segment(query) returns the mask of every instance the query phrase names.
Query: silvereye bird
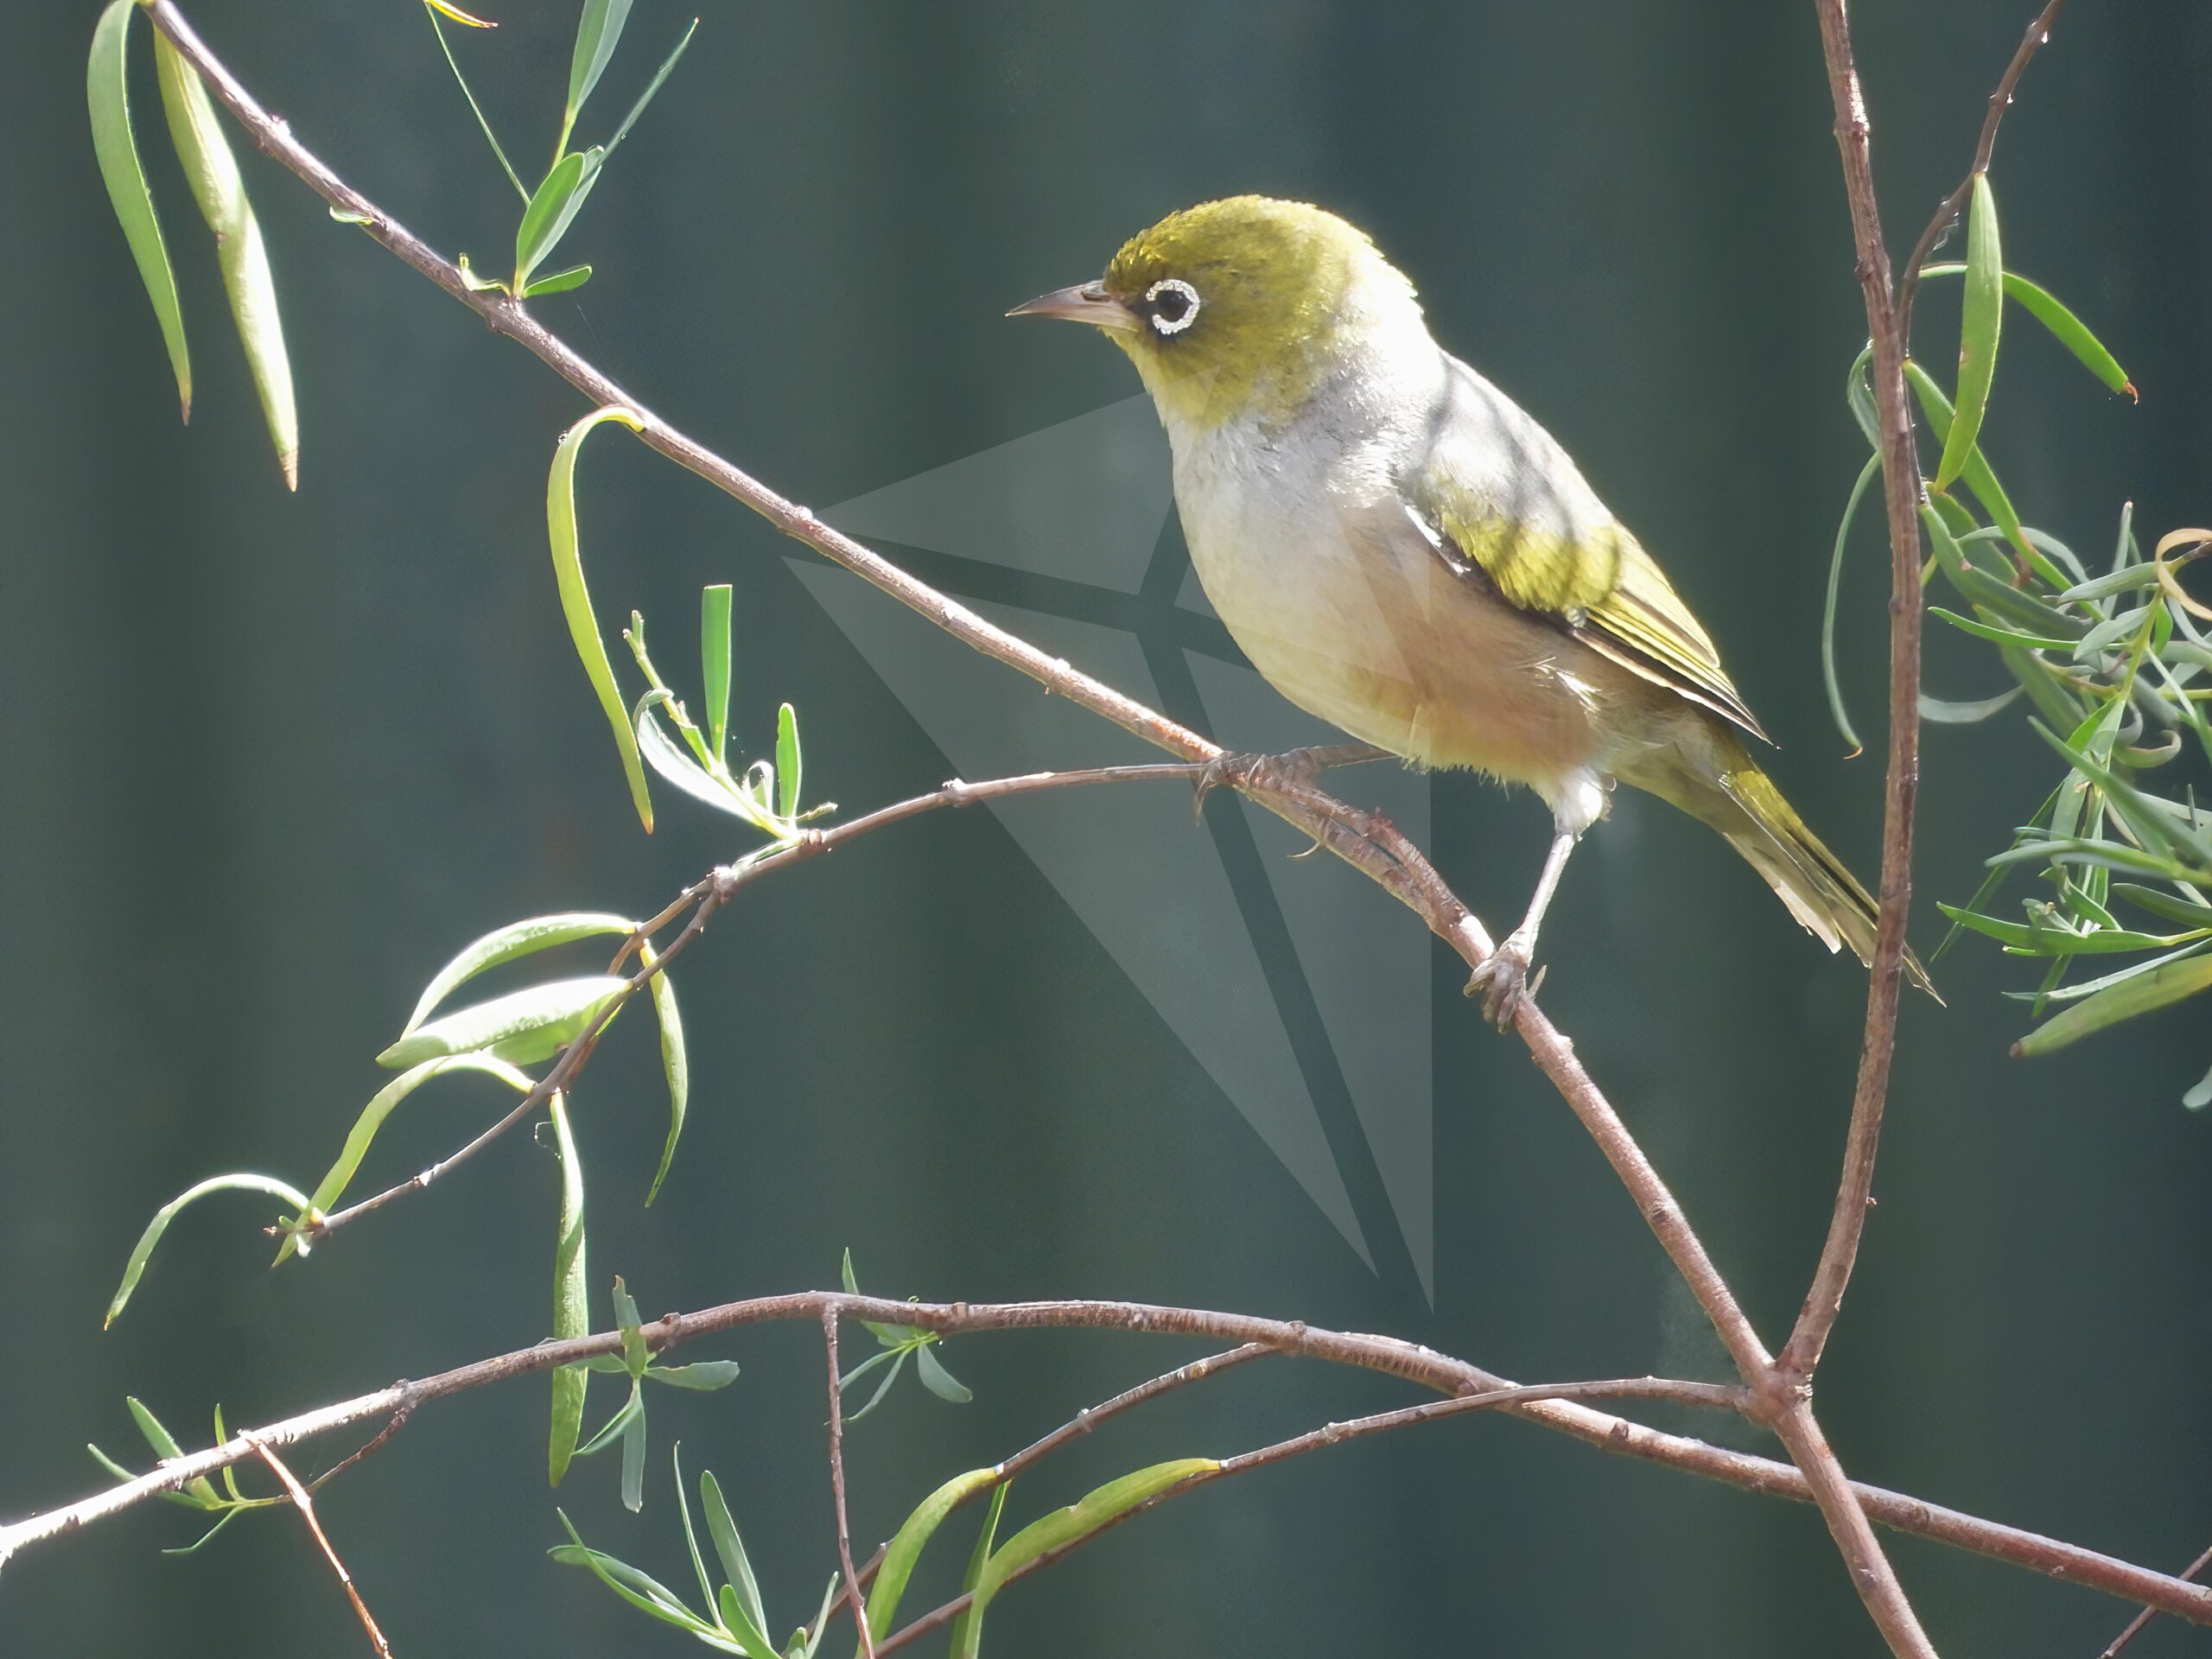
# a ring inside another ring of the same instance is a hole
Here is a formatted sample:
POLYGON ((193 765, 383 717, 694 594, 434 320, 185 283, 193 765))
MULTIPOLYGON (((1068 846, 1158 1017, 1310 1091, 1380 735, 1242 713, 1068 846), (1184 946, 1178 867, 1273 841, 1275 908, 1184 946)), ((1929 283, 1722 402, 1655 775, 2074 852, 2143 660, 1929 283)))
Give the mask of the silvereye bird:
POLYGON ((1494 1021, 1509 1024, 1522 996, 1543 916, 1577 840, 1607 811, 1615 779, 1656 795, 1719 831, 1820 940, 1871 959, 1878 906, 1846 868, 1812 833, 1749 753, 1739 734, 1767 736, 1725 671, 1711 639, 1649 555, 1601 502, 1563 449, 1524 410, 1433 340, 1412 285, 1353 225, 1312 205, 1246 195, 1179 211, 1124 244, 1098 280, 1041 296, 1011 312, 1091 323, 1128 354, 1154 401, 1172 447, 1175 496, 1192 562, 1209 601, 1256 670, 1293 702, 1359 739, 1425 767, 1467 767, 1532 790, 1552 809, 1554 833, 1525 917, 1471 982, 1494 1021))

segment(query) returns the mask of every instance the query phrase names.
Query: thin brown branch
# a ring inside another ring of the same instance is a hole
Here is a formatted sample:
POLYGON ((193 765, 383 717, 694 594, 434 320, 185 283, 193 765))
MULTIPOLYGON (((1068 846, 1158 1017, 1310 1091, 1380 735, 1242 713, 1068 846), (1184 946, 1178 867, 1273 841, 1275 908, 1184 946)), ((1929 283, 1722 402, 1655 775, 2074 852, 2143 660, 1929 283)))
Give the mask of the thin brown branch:
POLYGON ((411 1406, 403 1404, 369 1440, 330 1468, 322 1471, 307 1483, 310 1492, 317 1490, 379 1450, 392 1439, 405 1424, 411 1411, 411 1406))
POLYGON ((318 1520, 310 1492, 265 1440, 249 1433, 242 1437, 273 1472, 287 1491, 315 1541, 319 1546, 344 1590, 376 1653, 383 1659, 391 1659, 391 1649, 343 1563, 318 1520))
POLYGON ((1943 200, 1922 232, 1903 268, 1897 285, 1896 309, 1899 335, 1909 346, 1912 313, 1922 271, 1941 238, 1956 221, 1972 192, 1974 179, 1989 168, 2000 123, 2012 105, 2015 90, 2031 59, 2045 43, 2069 0, 2051 0, 2028 27, 1989 99, 1970 169, 1957 188, 1943 200))
POLYGON ((877 1650, 861 1594, 860 1576, 855 1569, 850 1542, 843 1450, 843 1424, 842 1403, 842 1369, 839 1354, 839 1308, 833 1303, 824 1306, 821 1319, 825 1347, 829 1417, 828 1421, 829 1453, 838 1560, 843 1575, 845 1597, 854 1609, 861 1659, 876 1659, 877 1650))
POLYGON ((1911 894, 1910 864, 1919 773, 1919 701, 1922 622, 1920 513, 1923 489, 1903 366, 1909 352, 1911 296, 1924 260, 1990 161, 1999 127, 2019 78, 2067 2, 2051 0, 2029 28, 1989 100, 1972 169, 1924 230, 1894 290, 1872 179, 1867 120, 1843 0, 1816 0, 1872 357, 1871 385, 1876 404, 1892 567, 1889 690, 1890 753, 1885 779, 1880 924, 1841 1180, 1823 1249, 1808 1294, 1777 1364, 1787 1379, 1808 1389, 1840 1308, 1863 1236, 1894 1055, 1904 938, 1911 894))
MULTIPOLYGON (((1547 1402, 1601 1399, 1660 1399, 1745 1413, 1751 1408, 1751 1395, 1745 1389, 1649 1377, 1514 1387, 1484 1395, 1431 1402, 1336 1423, 1220 1461, 1214 1469, 1193 1474, 1095 1529, 1020 1565, 1006 1576, 1008 1584, 1047 1567, 1135 1516, 1205 1485, 1333 1445, 1446 1417, 1547 1402)), ((958 1618, 973 1602, 973 1593, 963 1593, 911 1622, 877 1646, 876 1654, 886 1655, 958 1618)))
MULTIPOLYGON (((706 1335, 772 1322, 820 1319, 824 1307, 836 1306, 845 1318, 906 1324, 949 1335, 994 1331, 1083 1327, 1260 1344, 1274 1352, 1396 1376, 1448 1396, 1495 1393, 1517 1385, 1474 1364, 1399 1338, 1342 1332, 1249 1315, 1113 1301, 1068 1301, 991 1305, 911 1303, 816 1291, 745 1300, 654 1320, 642 1332, 656 1352, 706 1335)), ((1869 1515, 1885 1527, 1948 1544, 2212 1627, 2212 1590, 2092 1550, 1872 1485, 1855 1484, 1850 1490, 1869 1515)), ((1657 1430, 1568 1400, 1503 1406, 1511 1414, 1611 1453, 1629 1456, 1766 1496, 1809 1503, 1814 1494, 1804 1472, 1787 1464, 1657 1430)), ((486 1386, 623 1351, 618 1331, 532 1345, 301 1414, 250 1432, 254 1440, 279 1447, 486 1386)), ((259 1453, 244 1433, 70 1504, 0 1528, 0 1564, 25 1547, 60 1537, 259 1453)))
MULTIPOLYGON (((2154 1618, 2158 1610, 2147 1606, 2141 1610, 2101 1654, 2098 1659, 2115 1659, 2154 1618)), ((2183 1581, 2194 1580, 2212 1561, 2212 1547, 2209 1548, 2178 1575, 2183 1581)))
POLYGON ((714 914, 754 880, 835 850, 867 833, 938 810, 1060 789, 1116 782, 1198 779, 1205 771, 1200 763, 1159 763, 1033 773, 973 782, 953 779, 939 788, 827 829, 807 830, 799 839, 735 864, 719 868, 690 887, 627 940, 609 971, 618 970, 639 945, 690 907, 692 912, 683 930, 655 959, 634 970, 620 999, 610 1004, 556 1056, 551 1068, 509 1111, 455 1151, 406 1179, 316 1219, 298 1230, 309 1240, 319 1242, 354 1220, 428 1186, 538 1111, 553 1094, 569 1090, 594 1051, 598 1037, 625 1003, 672 963, 701 934, 714 914))
MULTIPOLYGON (((1080 1411, 1072 1419, 996 1465, 990 1478, 963 1491, 952 1505, 956 1510, 1004 1484, 1061 1446, 1090 1433, 1102 1422, 1165 1394, 1280 1351, 1262 1344, 1249 1344, 1196 1360, 1080 1411)), ((885 1545, 861 1567, 858 1577, 863 1588, 872 1581, 888 1548, 885 1545)), ((832 1615, 851 1602, 850 1592, 841 1590, 830 1609, 832 1615)))

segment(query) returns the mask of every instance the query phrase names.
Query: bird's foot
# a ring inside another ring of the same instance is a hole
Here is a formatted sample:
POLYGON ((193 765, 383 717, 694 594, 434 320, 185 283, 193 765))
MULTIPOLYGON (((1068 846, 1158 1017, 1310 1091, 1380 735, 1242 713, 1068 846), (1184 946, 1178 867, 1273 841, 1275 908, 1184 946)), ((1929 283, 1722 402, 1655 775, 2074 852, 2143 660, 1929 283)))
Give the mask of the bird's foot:
POLYGON ((1534 944, 1516 932, 1500 944, 1487 958, 1473 969, 1464 990, 1468 997, 1481 995, 1484 1019, 1501 1032, 1511 1029, 1524 1002, 1540 987, 1544 973, 1540 969, 1531 979, 1529 971, 1534 944))
POLYGON ((1389 753, 1373 745, 1353 743, 1303 747, 1279 753, 1224 753, 1208 763, 1195 781, 1193 816, 1201 818, 1207 795, 1218 787, 1241 789, 1249 785, 1294 796, 1309 796, 1318 793, 1318 775, 1325 769, 1382 758, 1389 753))

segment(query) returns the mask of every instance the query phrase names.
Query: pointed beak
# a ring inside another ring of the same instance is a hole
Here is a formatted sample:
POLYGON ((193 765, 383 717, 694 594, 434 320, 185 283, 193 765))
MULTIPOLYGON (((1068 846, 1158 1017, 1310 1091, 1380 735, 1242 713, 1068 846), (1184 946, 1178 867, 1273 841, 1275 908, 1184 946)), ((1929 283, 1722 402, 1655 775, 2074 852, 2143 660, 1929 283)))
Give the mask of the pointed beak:
POLYGON ((1050 291, 1016 307, 1006 314, 1008 317, 1037 316, 1086 323, 1109 330, 1135 331, 1141 326, 1139 317, 1126 306, 1110 296, 1099 283, 1094 282, 1050 291))

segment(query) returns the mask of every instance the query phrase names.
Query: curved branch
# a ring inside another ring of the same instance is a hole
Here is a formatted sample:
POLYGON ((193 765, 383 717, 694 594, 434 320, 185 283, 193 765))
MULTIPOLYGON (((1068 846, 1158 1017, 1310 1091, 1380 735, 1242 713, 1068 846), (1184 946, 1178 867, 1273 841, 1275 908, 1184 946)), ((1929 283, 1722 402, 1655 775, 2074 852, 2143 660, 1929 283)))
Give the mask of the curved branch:
MULTIPOLYGON (((1209 1338, 1394 1375, 1449 1396, 1480 1395, 1518 1386, 1467 1362, 1399 1338, 1341 1332, 1254 1316, 1123 1302, 1077 1301, 993 1305, 910 1303, 825 1292, 804 1292, 730 1302, 690 1313, 672 1313, 644 1327, 645 1339, 658 1352, 702 1336, 764 1323, 818 1319, 833 1306, 845 1318, 906 1324, 950 1335, 1001 1330, 1082 1327, 1209 1338)), ((167 1463, 151 1472, 60 1509, 0 1527, 0 1565, 26 1546, 56 1539, 257 1454, 257 1443, 281 1448, 358 1422, 407 1415, 436 1399, 623 1351, 620 1331, 536 1344, 296 1415, 167 1463)), ((1874 1486, 1854 1484, 1850 1491, 1868 1515, 1885 1527, 1948 1544, 2212 1627, 2212 1590, 2087 1548, 1874 1486)), ((1630 1456, 1763 1495, 1810 1503, 1814 1494, 1805 1474, 1789 1465, 1655 1429, 1570 1401, 1555 1400, 1502 1406, 1511 1414, 1606 1452, 1630 1456)))

